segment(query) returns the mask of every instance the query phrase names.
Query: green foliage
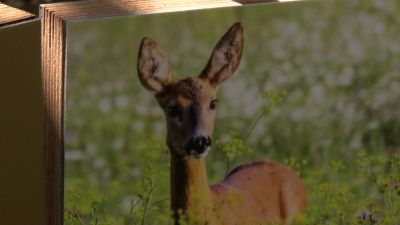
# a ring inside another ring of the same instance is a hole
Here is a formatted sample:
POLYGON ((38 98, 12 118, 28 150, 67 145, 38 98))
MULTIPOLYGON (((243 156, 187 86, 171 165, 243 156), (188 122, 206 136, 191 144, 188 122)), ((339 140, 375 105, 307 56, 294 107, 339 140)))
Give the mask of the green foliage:
POLYGON ((232 159, 236 157, 240 157, 241 155, 245 153, 250 153, 254 151, 248 146, 246 146, 242 139, 238 136, 238 134, 233 131, 231 131, 230 138, 230 140, 226 141, 218 140, 217 143, 218 146, 226 156, 227 158, 232 159))
POLYGON ((86 224, 103 225, 108 224, 123 225, 123 218, 117 215, 113 215, 107 212, 106 207, 107 202, 107 198, 103 195, 97 191, 90 187, 81 179, 78 178, 73 181, 69 181, 68 188, 65 192, 65 206, 64 217, 66 224, 77 225, 86 224))
POLYGON ((217 149, 223 151, 221 152, 225 155, 226 161, 226 172, 230 171, 232 165, 238 163, 238 161, 243 154, 253 153, 253 149, 245 144, 243 139, 239 137, 237 133, 233 131, 231 131, 230 135, 228 139, 229 140, 217 140, 216 145, 217 149))
POLYGON ((276 108, 284 101, 285 97, 287 97, 288 94, 286 90, 283 90, 273 89, 265 92, 263 97, 266 98, 267 102, 266 108, 265 111, 269 112, 273 112, 271 111, 276 108))
POLYGON ((333 177, 327 180, 319 178, 307 179, 307 184, 309 196, 309 202, 313 202, 315 205, 309 205, 305 214, 299 218, 296 224, 389 224, 394 225, 398 224, 400 216, 400 198, 399 183, 400 169, 398 166, 399 152, 389 156, 381 155, 369 156, 364 151, 360 151, 356 165, 345 166, 343 161, 332 161, 331 165, 325 170, 333 177), (361 176, 368 179, 355 179, 357 175, 361 176), (366 186, 369 190, 365 191, 366 186), (373 170, 377 172, 370 172, 373 170))
POLYGON ((123 180, 116 179, 109 181, 107 185, 103 188, 98 185, 91 183, 80 178, 71 177, 66 180, 65 203, 65 224, 77 225, 88 224, 94 224, 98 225, 105 224, 130 224, 137 225, 149 224, 148 219, 151 223, 162 224, 167 224, 171 221, 169 206, 169 192, 164 191, 169 183, 169 154, 164 144, 159 140, 152 138, 146 140, 146 149, 151 147, 152 151, 143 152, 138 162, 140 170, 140 174, 139 183, 134 180, 125 182, 129 183, 128 190, 121 189, 123 180))
POLYGON ((292 158, 285 159, 282 163, 289 167, 293 170, 300 176, 302 176, 304 174, 304 170, 305 170, 307 165, 307 161, 304 159, 300 160, 295 158, 296 157, 290 157, 292 158))

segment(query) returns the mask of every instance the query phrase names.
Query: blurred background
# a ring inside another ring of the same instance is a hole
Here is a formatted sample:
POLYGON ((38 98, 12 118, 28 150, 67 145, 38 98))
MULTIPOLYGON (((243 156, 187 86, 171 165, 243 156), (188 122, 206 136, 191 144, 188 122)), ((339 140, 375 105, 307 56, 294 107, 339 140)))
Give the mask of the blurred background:
POLYGON ((207 158, 208 173, 210 184, 220 182, 226 173, 237 165, 250 160, 271 159, 285 164, 297 171, 306 184, 309 195, 309 207, 304 216, 298 219, 297 224, 400 224, 400 60, 400 16, 400 2, 393 0, 328 0, 290 3, 274 3, 241 7, 113 18, 69 23, 67 40, 68 54, 65 141, 65 224, 169 224, 169 154, 165 144, 165 119, 154 97, 140 85, 137 78, 136 63, 139 44, 143 37, 152 37, 165 52, 174 72, 179 78, 198 74, 204 67, 216 42, 233 23, 242 21, 245 31, 245 45, 241 64, 234 76, 223 84, 219 94, 213 149, 207 158))

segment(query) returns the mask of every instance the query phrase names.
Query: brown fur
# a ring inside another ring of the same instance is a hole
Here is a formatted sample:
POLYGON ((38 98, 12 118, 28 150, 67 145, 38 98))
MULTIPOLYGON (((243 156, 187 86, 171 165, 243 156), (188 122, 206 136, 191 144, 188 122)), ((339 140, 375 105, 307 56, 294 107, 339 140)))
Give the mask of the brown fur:
MULTIPOLYGON (((232 221, 224 224, 263 224, 273 222, 281 221, 286 224, 290 224, 294 216, 306 206, 306 201, 304 185, 294 172, 285 166, 272 161, 258 161, 255 163, 249 163, 235 169, 235 172, 228 175, 222 183, 222 186, 227 190, 233 190, 238 193, 239 199, 242 199, 238 207, 233 204, 226 206, 221 209, 226 217, 223 221, 232 221)), ((226 196, 217 196, 218 201, 226 196)))
MULTIPOLYGON (((171 187, 172 207, 176 212, 179 209, 185 210, 189 214, 193 214, 199 216, 204 220, 198 224, 221 225, 255 225, 281 221, 285 224, 290 224, 295 216, 306 206, 306 197, 304 185, 295 173, 287 167, 272 161, 259 161, 240 166, 234 170, 235 172, 228 175, 222 183, 210 186, 208 185, 204 159, 193 159, 172 154, 171 169, 171 187)), ((174 217, 178 218, 177 213, 174 217)))
POLYGON ((145 88, 155 93, 156 99, 165 112, 167 123, 167 144, 170 149, 171 155, 171 206, 174 213, 175 224, 179 224, 180 210, 193 219, 189 224, 204 225, 258 225, 273 222, 281 222, 285 224, 290 224, 295 216, 306 206, 306 195, 303 183, 295 173, 285 166, 271 161, 257 161, 242 165, 234 169, 227 175, 222 183, 210 186, 208 184, 204 157, 195 157, 183 149, 191 138, 199 136, 206 137, 211 137, 216 113, 211 105, 215 100, 219 85, 233 74, 239 65, 243 46, 243 29, 241 24, 234 24, 221 39, 216 46, 204 70, 198 77, 191 77, 176 81, 172 74, 163 51, 159 49, 153 40, 147 38, 143 39, 139 52, 138 67, 138 73, 140 81, 145 88), (170 112, 171 107, 179 111, 179 116, 173 116, 170 112))

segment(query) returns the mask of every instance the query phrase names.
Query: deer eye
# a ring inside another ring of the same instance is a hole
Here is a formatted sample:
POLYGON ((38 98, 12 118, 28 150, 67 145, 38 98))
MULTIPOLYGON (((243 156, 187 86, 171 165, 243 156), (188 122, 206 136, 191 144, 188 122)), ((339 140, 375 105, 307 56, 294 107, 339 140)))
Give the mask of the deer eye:
POLYGON ((210 105, 210 109, 213 110, 216 108, 216 105, 218 101, 219 100, 215 99, 211 101, 210 105))
POLYGON ((180 107, 176 105, 171 105, 173 106, 169 106, 167 109, 167 114, 171 117, 173 118, 180 117, 182 113, 182 111, 180 107))

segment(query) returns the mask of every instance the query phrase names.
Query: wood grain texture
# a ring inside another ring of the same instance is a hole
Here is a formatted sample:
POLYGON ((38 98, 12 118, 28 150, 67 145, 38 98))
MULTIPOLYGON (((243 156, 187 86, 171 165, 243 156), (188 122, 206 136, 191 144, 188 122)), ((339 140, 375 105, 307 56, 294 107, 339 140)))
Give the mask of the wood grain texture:
MULTIPOLYGON (((68 21, 127 15, 135 15, 185 11, 200 9, 225 7, 246 4, 246 0, 235 1, 227 0, 166 0, 162 1, 152 0, 120 0, 116 1, 102 0, 88 0, 84 1, 70 2, 40 5, 40 10, 42 43, 42 92, 43 96, 45 113, 44 118, 44 125, 45 141, 44 145, 46 166, 46 204, 47 209, 46 222, 47 225, 63 225, 63 178, 64 156, 64 117, 65 95, 66 63, 66 25, 68 21)), ((254 3, 256 0, 249 0, 248 3, 254 3)), ((261 2, 272 2, 267 0, 261 2)))
POLYGON ((45 188, 47 213, 46 218, 46 224, 62 224, 63 190, 63 126, 64 118, 63 109, 64 101, 63 97, 64 93, 63 87, 64 83, 63 79, 64 75, 63 71, 65 67, 63 58, 59 55, 65 55, 65 35, 63 35, 65 27, 61 21, 61 18, 56 18, 50 13, 45 13, 42 19, 41 33, 42 37, 42 91, 45 114, 44 119, 45 128, 44 131, 45 136, 44 140, 44 144, 46 176, 46 184, 45 188))
POLYGON ((138 1, 132 0, 106 1, 108 0, 86 0, 88 1, 61 3, 42 5, 45 9, 54 13, 56 17, 61 17, 65 20, 72 20, 114 16, 157 13, 170 12, 185 11, 198 9, 213 8, 232 6, 240 6, 241 4, 237 2, 229 0, 192 0, 188 1, 176 0, 159 1, 151 0, 142 0, 138 1))
POLYGON ((0 3, 0 27, 11 24, 24 21, 35 17, 35 15, 18 9, 14 8, 4 4, 0 3))

